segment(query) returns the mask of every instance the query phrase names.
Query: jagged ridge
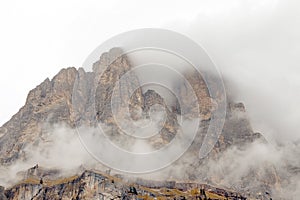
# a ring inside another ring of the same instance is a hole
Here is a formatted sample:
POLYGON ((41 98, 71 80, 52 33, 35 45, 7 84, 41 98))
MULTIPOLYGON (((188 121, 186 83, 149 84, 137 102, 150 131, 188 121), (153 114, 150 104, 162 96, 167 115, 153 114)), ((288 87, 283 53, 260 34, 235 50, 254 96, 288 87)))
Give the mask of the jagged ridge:
MULTIPOLYGON (((0 139, 0 161, 2 165, 9 165, 19 159, 27 159, 24 150, 27 144, 34 143, 38 143, 43 137, 47 131, 43 124, 54 124, 60 122, 66 122, 71 128, 78 124, 93 125, 99 121, 107 124, 111 126, 115 125, 113 119, 110 106, 110 102, 112 94, 112 89, 120 76, 130 70, 130 63, 126 56, 117 57, 120 55, 120 49, 116 48, 104 54, 100 57, 99 61, 94 64, 93 72, 86 72, 81 68, 77 69, 73 68, 62 69, 52 80, 47 79, 29 93, 27 98, 26 103, 12 119, 3 125, 0 130, 3 135, 0 139), (78 97, 86 103, 75 112, 72 107, 72 101, 74 101, 74 83, 82 95, 78 97), (95 92, 97 101, 95 107, 89 98, 91 92, 95 92), (93 108, 96 108, 96 119, 93 113, 93 108), (93 85, 94 91, 89 87, 93 85)), ((234 145, 241 146, 254 141, 258 138, 264 139, 259 133, 254 133, 247 118, 244 105, 240 103, 237 104, 229 101, 225 125, 221 136, 215 147, 207 159, 218 157, 219 153, 234 145)), ((173 109, 169 109, 166 105, 162 97, 154 91, 150 91, 143 93, 142 89, 138 89, 131 98, 129 103, 132 113, 135 113, 135 109, 140 108, 147 113, 150 106, 158 103, 166 107, 168 115, 168 120, 161 133, 162 137, 161 140, 155 140, 154 144, 158 147, 172 139, 177 130, 177 123, 176 114, 180 114, 178 105, 174 105, 173 109)), ((201 123, 200 131, 198 135, 186 155, 190 156, 196 154, 209 124, 211 110, 218 101, 210 98, 202 78, 198 76, 187 74, 186 77, 190 82, 194 89, 198 98, 204 100, 199 103, 203 123, 201 123)), ((190 173, 188 178, 195 181, 194 171, 203 165, 204 160, 193 164, 187 169, 190 173)), ((124 82, 128 85, 134 87, 138 84, 138 78, 124 82)), ((184 87, 179 88, 184 100, 189 101, 188 97, 184 97, 184 87)), ((140 116, 134 114, 133 118, 138 119, 140 116)), ((189 114, 194 115, 193 108, 189 114)), ((125 93, 118 94, 120 95, 129 95, 125 93)))

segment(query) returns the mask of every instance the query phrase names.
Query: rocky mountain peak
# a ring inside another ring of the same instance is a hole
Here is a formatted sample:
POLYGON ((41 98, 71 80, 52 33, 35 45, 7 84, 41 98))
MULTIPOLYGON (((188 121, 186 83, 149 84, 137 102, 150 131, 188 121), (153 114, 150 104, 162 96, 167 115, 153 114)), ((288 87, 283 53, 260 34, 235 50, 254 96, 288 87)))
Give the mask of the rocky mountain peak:
MULTIPOLYGON (((122 57, 122 61, 123 59, 127 62, 128 60, 126 56, 125 55, 121 55, 123 54, 123 50, 119 47, 116 47, 111 49, 107 52, 104 52, 100 57, 98 61, 96 61, 93 65, 93 72, 95 72, 97 74, 102 73, 104 68, 108 66, 114 62, 120 57, 122 57)), ((122 69, 121 67, 120 69, 122 69)))
MULTIPOLYGON (((165 99, 155 90, 143 91, 140 85, 138 76, 131 71, 132 67, 127 56, 122 54, 122 48, 113 48, 109 52, 102 54, 98 61, 93 64, 93 71, 87 72, 82 68, 77 69, 73 67, 61 70, 53 79, 47 79, 35 88, 29 92, 25 105, 6 123, 0 129, 0 164, 8 166, 19 160, 26 160, 26 146, 30 144, 38 144, 47 137, 48 131, 45 125, 50 124, 64 123, 71 128, 82 125, 95 126, 98 122, 114 128, 114 135, 120 135, 120 131, 117 126, 111 110, 116 109, 117 114, 122 115, 125 109, 129 108, 131 120, 136 121, 144 117, 149 117, 149 112, 154 105, 159 105, 165 110, 166 118, 164 125, 157 136, 152 138, 150 143, 156 150, 171 141, 180 129, 177 117, 181 115, 201 118, 201 123, 196 137, 192 145, 185 154, 192 157, 198 155, 198 151, 209 126, 211 114, 218 105, 218 99, 211 98, 205 82, 201 76, 196 73, 187 72, 185 76, 195 93, 200 112, 193 107, 195 99, 191 99, 186 90, 186 85, 179 83, 176 87, 183 102, 188 105, 188 112, 181 113, 178 101, 172 106, 166 105, 165 99)), ((82 195, 91 195, 87 191, 99 192, 102 187, 107 185, 103 180, 111 181, 111 178, 104 178, 99 175, 82 175, 71 180, 45 187, 39 183, 21 184, 7 191, 9 199, 16 199, 25 194, 28 196, 35 195, 32 199, 41 199, 45 195, 49 198, 59 198, 56 194, 70 198, 75 198, 83 190, 82 195), (89 182, 97 178, 98 184, 89 182), (31 188, 29 194, 27 188, 31 188), (75 195, 68 196, 71 193, 75 195)), ((241 103, 229 102, 225 123, 222 134, 207 160, 216 157, 234 145, 242 146, 253 141, 262 136, 258 133, 254 133, 246 114, 245 106, 241 103)), ((192 163, 187 166, 189 172, 188 179, 195 181, 195 173, 204 169, 203 164, 206 160, 192 163)), ((110 183, 110 190, 101 190, 101 194, 106 193, 108 197, 121 198, 121 186, 110 183), (113 187, 117 187, 116 195, 112 195, 113 187)), ((36 168, 32 168, 27 173, 27 177, 38 177, 55 173, 55 171, 49 171, 36 168)), ((213 177, 205 177, 206 181, 218 180, 213 177)), ((186 162, 183 158, 177 162, 186 162)))

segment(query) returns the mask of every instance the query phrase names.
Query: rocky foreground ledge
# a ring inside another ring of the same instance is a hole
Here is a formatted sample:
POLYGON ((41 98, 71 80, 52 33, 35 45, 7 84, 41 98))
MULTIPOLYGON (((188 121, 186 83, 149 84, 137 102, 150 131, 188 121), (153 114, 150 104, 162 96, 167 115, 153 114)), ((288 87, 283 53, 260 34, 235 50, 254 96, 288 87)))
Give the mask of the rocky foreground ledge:
POLYGON ((29 178, 24 180, 12 187, 5 189, 1 186, 0 193, 0 200, 25 200, 29 199, 33 200, 48 199, 56 200, 57 199, 87 199, 91 200, 98 199, 120 199, 124 200, 135 199, 180 199, 223 200, 246 200, 246 198, 235 192, 224 190, 204 184, 196 183, 185 183, 173 181, 150 181, 139 179, 132 181, 125 180, 119 176, 113 176, 96 171, 86 170, 82 174, 55 180, 42 180, 35 178, 29 178))

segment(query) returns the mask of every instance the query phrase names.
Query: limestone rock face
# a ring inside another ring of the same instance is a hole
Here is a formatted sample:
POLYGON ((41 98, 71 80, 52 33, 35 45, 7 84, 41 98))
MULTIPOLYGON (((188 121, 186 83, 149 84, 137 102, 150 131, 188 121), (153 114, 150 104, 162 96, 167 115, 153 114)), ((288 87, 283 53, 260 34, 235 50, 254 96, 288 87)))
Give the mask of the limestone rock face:
MULTIPOLYGON (((129 199, 127 200, 136 199, 146 199, 150 198, 165 199, 199 199, 200 195, 207 198, 223 199, 226 197, 229 199, 238 199, 242 200, 246 198, 235 192, 228 191, 202 184, 181 183, 169 182, 157 182, 139 181, 140 184, 135 184, 115 177, 92 171, 85 171, 84 173, 72 177, 43 183, 34 183, 34 181, 29 181, 22 183, 6 190, 3 200, 6 198, 10 200, 25 200, 30 199, 35 200, 52 199, 50 200, 67 199, 83 199, 90 200, 103 199, 107 200, 116 199, 129 199), (200 188, 205 193, 200 194, 200 188)), ((3 189, 1 194, 4 194, 3 189)))
MULTIPOLYGON (((72 127, 82 125, 95 125, 98 121, 103 122, 109 125, 115 124, 112 117, 111 98, 115 85, 121 76, 131 68, 128 60, 125 56, 121 56, 121 49, 115 48, 108 52, 103 54, 98 62, 94 64, 94 72, 85 72, 81 67, 77 70, 73 68, 62 69, 52 80, 47 79, 35 88, 29 92, 25 105, 11 119, 0 128, 0 132, 3 136, 0 139, 0 162, 3 164, 9 164, 15 160, 23 156, 22 151, 26 144, 34 142, 44 135, 47 131, 43 124, 65 123, 72 127), (115 59, 114 63, 109 63, 115 59), (105 68, 107 69, 101 72, 105 68)), ((137 109, 141 109, 143 105, 143 96, 136 76, 132 75, 130 79, 126 80, 117 86, 119 92, 118 100, 130 99, 130 102, 118 102, 125 105, 129 105, 132 115, 131 117, 137 119, 137 109), (123 87, 128 88, 137 88, 133 94, 127 93, 130 91, 124 91, 123 87)))
POLYGON ((209 120, 211 116, 212 111, 215 109, 216 104, 215 100, 211 98, 206 84, 204 80, 200 74, 194 71, 190 71, 184 74, 185 78, 188 82, 180 83, 179 82, 177 87, 179 91, 179 94, 183 104, 186 105, 190 105, 180 114, 192 117, 200 117, 202 121, 203 120, 209 120), (186 88, 190 88, 186 85, 189 84, 192 90, 191 91, 186 88), (198 105, 198 109, 196 106, 194 105, 198 105))
POLYGON ((152 106, 158 105, 162 106, 164 111, 166 114, 166 118, 163 125, 161 130, 160 131, 159 135, 156 136, 152 138, 153 146, 158 149, 167 143, 169 143, 179 131, 179 124, 178 124, 176 112, 170 110, 168 106, 166 104, 163 98, 157 93, 153 90, 146 90, 148 91, 143 94, 144 103, 143 112, 144 110, 146 116, 148 117, 149 115, 149 111, 154 107, 152 106))
POLYGON ((77 71, 75 68, 68 68, 60 71, 51 81, 48 79, 29 92, 25 105, 20 109, 18 113, 13 116, 10 121, 4 124, 0 129, 6 133, 0 139, 0 162, 3 164, 8 164, 22 156, 22 150, 26 145, 26 144, 34 141, 34 139, 39 138, 43 131, 43 123, 47 121, 49 123, 57 123, 63 121, 69 124, 72 122, 70 117, 73 85, 77 71))
POLYGON ((137 119, 136 109, 142 108, 143 102, 143 98, 142 91, 140 87, 139 81, 136 75, 130 72, 131 67, 129 61, 126 56, 122 56, 122 52, 119 48, 115 48, 110 50, 107 54, 103 54, 100 59, 98 67, 94 66, 95 71, 97 79, 96 98, 96 102, 97 118, 102 122, 109 124, 113 124, 112 107, 121 113, 125 112, 120 108, 122 107, 129 106, 131 112, 131 116, 133 119, 137 119), (113 96, 116 100, 116 102, 112 102, 112 98, 113 92, 116 92, 115 96, 113 96), (102 73, 97 74, 98 71, 102 71, 102 69, 106 67, 102 73), (127 75, 123 76, 123 75, 127 73, 127 75))
MULTIPOLYGON (((149 112, 157 105, 161 106, 167 115, 159 135, 151 139, 151 144, 158 149, 171 141, 174 136, 180 132, 180 127, 177 116, 194 117, 200 117, 201 121, 197 135, 191 146, 185 155, 197 157, 200 146, 210 124, 212 113, 218 105, 218 99, 211 98, 205 83, 201 76, 194 73, 186 73, 185 76, 195 93, 196 99, 187 94, 187 85, 180 83, 176 86, 179 92, 181 100, 187 105, 187 109, 182 112, 178 102, 170 107, 166 104, 165 100, 160 94, 153 90, 144 91, 140 88, 138 76, 131 72, 131 65, 129 59, 123 55, 121 49, 115 48, 103 54, 93 66, 93 71, 87 72, 81 68, 77 69, 73 68, 62 69, 52 80, 48 78, 34 89, 29 92, 25 105, 6 123, 0 129, 0 165, 10 165, 19 160, 26 160, 26 155, 24 150, 28 144, 38 143, 46 139, 47 131, 46 124, 64 123, 73 128, 83 125, 88 126, 95 126, 100 122, 113 128, 114 136, 120 136, 122 132, 118 128, 112 113, 114 109, 119 117, 129 110, 129 116, 124 116, 134 121, 149 117, 149 112), (198 104, 200 113, 193 105, 198 104)), ((80 176, 62 184, 52 184, 47 186, 40 184, 20 184, 6 191, 7 199, 112 199, 128 199, 137 198, 137 196, 130 196, 123 192, 123 185, 113 184, 110 179, 91 173, 85 173, 80 176)), ((233 146, 243 146, 254 141, 259 138, 264 139, 259 133, 254 133, 247 117, 244 104, 229 102, 225 123, 221 136, 207 159, 216 158, 227 149, 233 146)), ((187 167, 191 173, 188 177, 191 181, 195 179, 194 173, 203 166, 206 160, 193 163, 187 167)), ((277 185, 276 171, 272 169, 269 174, 272 179, 277 185)), ((40 173, 33 168, 28 175, 33 176, 40 173)), ((137 192, 142 195, 146 194, 152 196, 141 189, 137 192)), ((247 184, 246 178, 242 184, 247 184)), ((208 180, 212 182, 213 178, 208 180)))

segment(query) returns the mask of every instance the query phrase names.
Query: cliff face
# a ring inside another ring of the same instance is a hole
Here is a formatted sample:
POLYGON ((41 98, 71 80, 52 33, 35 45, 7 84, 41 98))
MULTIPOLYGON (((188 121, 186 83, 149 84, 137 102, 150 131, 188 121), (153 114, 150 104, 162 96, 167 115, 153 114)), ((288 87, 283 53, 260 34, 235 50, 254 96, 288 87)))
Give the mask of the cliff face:
POLYGON ((0 131, 5 134, 0 139, 0 162, 4 165, 12 162, 17 159, 22 159, 24 146, 29 143, 34 142, 34 140, 42 136, 43 132, 43 122, 55 123, 63 121, 69 124, 73 123, 70 115, 71 111, 72 94, 73 86, 77 71, 75 68, 68 68, 60 71, 51 81, 47 79, 34 89, 29 92, 25 105, 11 119, 0 128, 0 131))
MULTIPOLYGON (((116 128, 117 132, 121 132, 118 128, 112 116, 112 105, 117 108, 113 108, 118 111, 117 115, 122 115, 124 105, 129 105, 130 116, 134 121, 148 116, 149 109, 154 105, 159 104, 165 108, 167 119, 161 131, 161 137, 156 140, 155 146, 160 146, 164 143, 168 143, 176 134, 178 129, 177 114, 194 117, 198 113, 193 106, 180 113, 180 105, 167 106, 164 100, 159 94, 152 90, 142 92, 139 83, 138 77, 133 74, 130 75, 130 79, 124 79, 120 83, 119 78, 130 70, 130 63, 126 56, 121 56, 121 50, 116 48, 102 55, 99 61, 94 64, 93 72, 85 72, 81 67, 78 71, 74 68, 63 69, 51 80, 47 79, 29 93, 26 103, 12 119, 3 125, 0 130, 3 135, 0 139, 0 160, 2 164, 9 164, 17 159, 22 159, 24 147, 28 144, 43 137, 47 131, 43 124, 52 124, 64 122, 71 127, 82 125, 96 125, 96 123, 101 122, 116 128), (114 90, 119 92, 113 97, 122 102, 111 102, 114 90), (71 102, 75 103, 75 109, 71 102), (134 89, 134 92, 129 96, 134 89)), ((241 144, 253 141, 261 135, 253 133, 247 118, 242 116, 238 112, 245 116, 245 109, 242 104, 238 104, 230 103, 223 132, 217 147, 219 150, 223 150, 227 147, 233 144, 241 144)), ((205 133, 213 110, 218 102, 210 97, 202 77, 191 73, 187 73, 186 77, 192 86, 198 101, 200 118, 203 120, 199 138, 203 139, 201 133, 205 133)), ((179 91, 180 97, 186 105, 195 105, 186 93, 186 85, 177 85, 179 91)))
POLYGON ((97 85, 95 98, 97 102, 96 103, 97 117, 99 121, 112 125, 113 123, 112 105, 116 107, 115 109, 119 111, 118 115, 124 113, 124 110, 119 110, 121 106, 128 105, 131 112, 131 117, 134 119, 138 119, 137 113, 137 109, 142 108, 143 104, 143 96, 141 88, 139 86, 139 81, 136 75, 132 74, 126 76, 121 80, 120 80, 123 75, 130 72, 131 67, 129 62, 126 56, 119 56, 123 53, 120 49, 116 48, 109 51, 111 52, 102 55, 100 59, 99 64, 94 65, 95 72, 101 72, 103 74, 95 73, 96 77, 97 85), (113 97, 119 100, 116 104, 111 104, 112 97, 114 90, 117 94, 113 97), (105 70, 101 69, 108 66, 105 70), (134 91, 132 95, 131 96, 131 91, 134 91), (127 99, 130 102, 126 102, 127 99))
MULTIPOLYGON (((26 160, 26 154, 24 150, 28 144, 37 144, 46 139, 47 131, 45 124, 65 123, 72 128, 81 125, 94 126, 100 122, 114 128, 114 138, 121 135, 121 131, 118 127, 113 117, 111 99, 116 97, 119 101, 113 105, 121 116, 124 112, 121 107, 129 104, 129 115, 134 120, 149 117, 149 110, 155 105, 160 105, 166 110, 166 121, 158 136, 154 137, 151 141, 151 145, 157 149, 170 142, 180 129, 177 119, 177 114, 192 117, 200 117, 202 121, 197 135, 192 145, 185 155, 197 158, 198 152, 210 122, 211 114, 218 104, 218 99, 212 99, 201 76, 189 72, 185 75, 196 94, 200 112, 198 116, 197 111, 191 106, 183 114, 178 103, 169 107, 161 95, 153 90, 144 91, 139 86, 139 78, 133 74, 119 82, 120 78, 131 69, 130 62, 126 56, 121 56, 122 51, 116 47, 101 56, 99 60, 94 64, 92 72, 86 72, 82 69, 69 68, 61 70, 52 80, 47 79, 29 93, 25 105, 6 123, 0 129, 0 164, 9 166, 18 160, 26 160), (117 93, 114 94, 113 88, 117 88, 117 93), (76 109, 72 103, 76 105, 76 109)), ((69 181, 49 185, 34 183, 23 183, 5 191, 9 199, 84 199, 92 199, 137 198, 136 195, 126 196, 122 185, 115 184, 102 176, 90 173, 85 173, 69 181)), ((241 147, 258 139, 264 140, 260 133, 254 133, 247 118, 244 104, 229 102, 226 119, 222 134, 210 155, 206 160, 198 161, 186 167, 190 173, 188 179, 195 180, 195 171, 201 168, 205 170, 204 164, 210 159, 217 159, 227 149, 233 146, 241 147)), ((188 105, 193 105, 192 99, 186 94, 185 85, 177 84, 179 93, 184 103, 188 105)), ((202 177, 213 184, 216 179, 221 182, 222 178, 202 177)), ((270 182, 266 181, 261 185, 277 184, 278 180, 274 178, 270 182)), ((140 189, 138 195, 153 195, 140 189)), ((276 177, 276 172, 271 170, 269 177, 276 177)), ((241 184, 247 184, 246 178, 241 184)), ((259 175, 257 179, 262 179, 259 175)))
POLYGON ((119 178, 92 171, 85 171, 84 173, 68 178, 51 181, 41 182, 38 180, 33 179, 29 180, 24 180, 24 182, 2 192, 4 192, 8 200, 25 200, 30 199, 34 200, 45 199, 87 199, 91 200, 95 199, 129 199, 207 199, 231 199, 242 200, 246 198, 237 193, 220 189, 203 184, 191 183, 161 182, 150 182, 140 180, 138 184, 129 181, 125 181, 119 178))

